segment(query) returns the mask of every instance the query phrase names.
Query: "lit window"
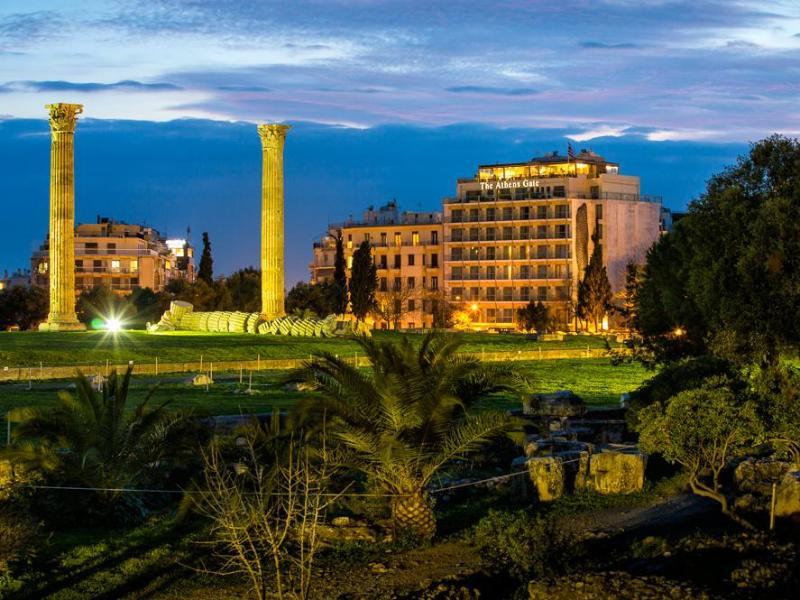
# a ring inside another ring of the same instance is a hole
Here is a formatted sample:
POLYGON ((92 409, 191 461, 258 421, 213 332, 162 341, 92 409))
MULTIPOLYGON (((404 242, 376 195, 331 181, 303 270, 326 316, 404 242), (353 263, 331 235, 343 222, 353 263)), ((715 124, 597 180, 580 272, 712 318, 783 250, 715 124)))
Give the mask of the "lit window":
POLYGON ((412 232, 412 245, 416 246, 419 245, 419 233, 417 232, 412 232))
POLYGON ((402 244, 402 238, 400 233, 396 232, 394 235, 394 245, 397 246, 401 246, 402 244))
POLYGON ((130 268, 131 272, 138 272, 138 260, 131 260, 130 263, 130 268))
POLYGON ((348 256, 347 259, 347 268, 350 269, 352 268, 353 261, 353 257, 352 256, 348 256))
POLYGON ((112 271, 118 272, 120 268, 120 261, 118 260, 113 260, 112 259, 111 264, 112 271))
POLYGON ((45 261, 43 261, 38 264, 38 272, 41 274, 46 274, 48 270, 48 263, 45 261))

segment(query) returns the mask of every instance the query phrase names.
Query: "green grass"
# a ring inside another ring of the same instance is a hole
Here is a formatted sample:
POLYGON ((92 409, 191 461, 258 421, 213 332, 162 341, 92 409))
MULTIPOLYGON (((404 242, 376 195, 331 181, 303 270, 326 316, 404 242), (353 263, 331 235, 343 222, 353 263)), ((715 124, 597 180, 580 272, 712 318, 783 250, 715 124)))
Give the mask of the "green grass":
MULTIPOLYGON (((355 341, 348 339, 328 339, 262 335, 228 334, 204 334, 192 332, 179 332, 150 334, 140 331, 130 331, 112 335, 101 331, 71 333, 0 332, 0 367, 37 367, 41 363, 46 366, 85 364, 124 363, 130 361, 152 364, 157 358, 161 363, 198 361, 202 354, 204 361, 255 360, 259 356, 264 359, 304 358, 317 351, 328 351, 346 356, 353 355, 359 350, 355 341)), ((522 334, 500 334, 464 333, 465 352, 500 352, 543 349, 568 349, 602 348, 606 344, 602 338, 594 336, 570 336, 562 342, 539 342, 527 339, 522 334)), ((375 338, 382 340, 395 339, 405 335, 418 340, 422 335, 388 332, 375 332, 375 338)))
MULTIPOLYGON (((154 399, 158 401, 168 400, 172 408, 191 408, 210 415, 269 412, 275 407, 282 409, 289 408, 306 393, 287 390, 279 383, 285 372, 260 372, 253 376, 253 389, 255 393, 251 395, 241 393, 243 387, 247 387, 247 374, 244 386, 238 386, 238 375, 215 374, 216 383, 207 390, 186 383, 190 376, 168 376, 162 379, 154 399)), ((535 392, 547 392, 568 388, 584 399, 591 406, 616 404, 621 393, 633 390, 653 374, 637 364, 612 365, 608 359, 565 359, 559 360, 525 361, 514 363, 531 381, 535 392)), ((50 381, 42 383, 35 383, 29 391, 26 384, 0 384, 0 444, 5 442, 5 414, 17 407, 46 407, 54 405, 59 389, 68 389, 70 381, 50 381)), ((143 398, 157 380, 149 376, 133 379, 130 405, 143 398)), ((503 410, 520 407, 518 401, 508 396, 498 396, 483 403, 481 408, 503 410)))

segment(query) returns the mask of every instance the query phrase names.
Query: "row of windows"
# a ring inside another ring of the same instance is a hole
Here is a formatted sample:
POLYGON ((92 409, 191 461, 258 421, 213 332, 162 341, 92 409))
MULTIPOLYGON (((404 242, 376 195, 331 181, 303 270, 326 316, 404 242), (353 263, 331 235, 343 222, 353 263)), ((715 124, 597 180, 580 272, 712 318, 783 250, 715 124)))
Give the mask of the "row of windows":
POLYGON ((456 266, 452 267, 450 274, 450 279, 455 281, 466 280, 504 280, 519 279, 523 280, 530 279, 560 279, 569 278, 571 273, 569 265, 555 264, 557 265, 540 265, 536 266, 526 265, 515 267, 508 265, 499 267, 492 265, 483 267, 473 266, 467 268, 456 266))
POLYGON ((555 185, 553 186, 543 186, 508 188, 503 188, 496 190, 491 189, 479 190, 470 190, 465 193, 465 198, 469 201, 478 201, 482 199, 532 199, 561 198, 566 197, 566 189, 564 185, 555 185))
POLYGON ((570 237, 570 227, 566 223, 553 226, 541 225, 535 227, 525 226, 514 227, 506 226, 501 228, 489 227, 483 228, 475 227, 467 229, 461 228, 455 228, 451 230, 450 241, 456 242, 463 241, 495 241, 500 240, 504 241, 538 239, 566 239, 570 237))
POLYGON ((464 248, 460 247, 451 248, 450 261, 474 260, 550 259, 548 258, 565 259, 570 258, 569 245, 560 244, 553 246, 544 245, 515 247, 509 246, 497 247, 493 246, 464 248))
MULTIPOLYGON (((427 287, 428 283, 427 278, 423 276, 421 279, 421 285, 422 289, 439 290, 439 280, 438 276, 434 276, 430 277, 430 288, 427 287)), ((378 289, 381 292, 389 292, 389 279, 386 277, 380 277, 378 289)), ((392 283, 392 289, 395 291, 400 291, 403 287, 404 282, 402 277, 394 277, 392 283)), ((409 290, 416 289, 417 279, 412 276, 406 278, 405 283, 405 288, 409 290)))
POLYGON ((105 272, 134 273, 138 272, 139 265, 137 260, 124 261, 116 260, 105 261, 101 260, 79 260, 75 260, 75 268, 76 272, 105 272))
POLYGON ((526 286, 516 287, 487 288, 473 287, 468 288, 452 287, 451 296, 456 301, 485 302, 504 301, 522 301, 539 300, 546 301, 550 300, 561 301, 569 299, 568 286, 557 286, 553 287, 543 286, 532 287, 526 286))
MULTIPOLYGON (((389 246, 387 232, 380 232, 379 239, 373 239, 370 232, 363 233, 363 240, 372 244, 372 245, 389 246)), ((421 241, 420 233, 415 231, 411 233, 411 246, 419 246, 421 241)), ((438 245, 439 241, 439 235, 437 230, 430 231, 429 244, 434 245, 438 245)), ((393 236, 393 246, 403 246, 402 235, 400 232, 395 232, 393 236)), ((347 248, 353 249, 353 234, 347 234, 347 248)))
POLYGON ((502 221, 540 219, 547 219, 552 218, 561 219, 570 217, 569 205, 564 204, 551 207, 546 205, 496 208, 490 207, 485 209, 473 208, 467 211, 463 209, 453 209, 450 216, 450 222, 502 221))
MULTIPOLYGON (((421 255, 422 266, 437 267, 439 266, 438 253, 434 253, 430 255, 429 259, 426 259, 426 254, 421 255)), ((382 269, 387 269, 389 264, 389 259, 387 255, 382 255, 377 258, 377 268, 382 269)), ((402 255, 393 255, 393 268, 402 268, 402 255)), ((416 255, 412 254, 406 254, 407 266, 416 266, 416 255)))

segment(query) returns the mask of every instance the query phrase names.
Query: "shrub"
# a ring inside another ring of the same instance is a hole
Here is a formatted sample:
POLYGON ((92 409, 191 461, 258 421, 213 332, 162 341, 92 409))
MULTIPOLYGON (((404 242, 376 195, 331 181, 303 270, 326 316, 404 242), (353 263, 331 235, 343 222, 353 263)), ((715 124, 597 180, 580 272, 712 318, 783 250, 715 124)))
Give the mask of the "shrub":
MULTIPOLYGON (((0 573, 9 573, 11 568, 15 564, 25 562, 33 557, 35 547, 40 535, 41 526, 31 515, 22 503, 13 498, 0 501, 0 573)), ((0 590, 4 584, 0 582, 0 590)))
POLYGON ((549 515, 532 515, 525 510, 509 511, 490 510, 488 514, 475 526, 471 540, 495 568, 508 570, 511 575, 522 580, 530 576, 539 577, 551 576, 567 569, 570 561, 578 556, 580 548, 576 538, 562 527, 556 517, 549 515))

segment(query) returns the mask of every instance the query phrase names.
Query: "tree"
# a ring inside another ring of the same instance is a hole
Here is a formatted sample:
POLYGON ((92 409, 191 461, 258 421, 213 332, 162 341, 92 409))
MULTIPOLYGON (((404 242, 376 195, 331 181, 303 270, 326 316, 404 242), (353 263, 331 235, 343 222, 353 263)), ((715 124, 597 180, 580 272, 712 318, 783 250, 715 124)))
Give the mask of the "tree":
POLYGON ((216 557, 220 565, 208 571, 223 575, 246 575, 256 598, 308 598, 315 556, 320 546, 319 527, 327 508, 337 497, 326 493, 330 472, 323 445, 322 460, 317 460, 309 448, 290 437, 286 448, 279 449, 273 444, 267 444, 275 453, 265 455, 263 443, 264 433, 257 424, 239 437, 244 440, 235 464, 231 464, 216 442, 203 454, 204 468, 203 479, 204 487, 197 506, 199 512, 210 519, 216 557))
POLYGON ((426 298, 429 304, 430 310, 432 317, 432 325, 434 329, 447 329, 453 327, 453 315, 456 308, 447 296, 446 292, 440 288, 436 290, 431 290, 426 293, 426 298))
POLYGON ((636 301, 637 290, 639 283, 639 276, 640 266, 633 262, 629 262, 626 266, 623 305, 619 310, 624 318, 627 329, 631 330, 635 329, 637 320, 636 301))
MULTIPOLYGON (((673 351, 673 345, 661 342, 677 328, 684 332, 681 346, 685 354, 711 352, 742 364, 756 362, 763 366, 776 362, 784 349, 797 347, 800 337, 800 323, 795 317, 800 311, 800 181, 800 142, 777 135, 753 144, 748 155, 739 158, 738 162, 710 179, 703 195, 690 204, 687 215, 675 225, 673 232, 661 239, 648 255, 643 281, 638 293, 637 305, 642 335, 656 347, 673 351)), ((667 360, 676 354, 666 352, 667 360)))
POLYGON ((60 391, 56 407, 15 409, 10 416, 15 425, 12 431, 12 446, 3 453, 7 458, 64 485, 75 485, 98 489, 97 494, 105 510, 110 511, 123 495, 122 489, 142 484, 156 485, 181 465, 193 462, 202 439, 198 422, 181 413, 166 411, 166 403, 152 408, 149 403, 153 390, 140 403, 128 410, 129 386, 133 369, 132 364, 121 377, 114 370, 103 383, 101 391, 96 391, 88 378, 80 374, 75 379, 76 392, 60 391))
POLYGON ((0 291, 0 331, 16 325, 23 330, 35 328, 38 324, 46 319, 49 311, 49 296, 46 290, 36 287, 28 287, 17 286, 0 291))
POLYGON ((91 325, 93 321, 98 320, 104 322, 108 319, 115 318, 126 321, 134 315, 135 309, 126 299, 119 296, 106 286, 95 286, 95 287, 82 291, 76 302, 76 311, 79 321, 87 325, 91 325))
POLYGON ((419 294, 417 289, 402 285, 396 286, 392 286, 385 291, 378 293, 374 311, 379 319, 383 320, 395 330, 399 330, 403 319, 409 312, 409 301, 418 298, 419 294))
POLYGON ((166 289, 167 293, 175 300, 181 300, 191 303, 194 307, 194 311, 214 311, 217 305, 217 294, 218 288, 205 282, 205 280, 199 279, 192 283, 182 279, 174 279, 167 284, 166 289))
POLYGON ((344 252, 344 246, 342 232, 339 230, 336 240, 336 249, 335 253, 333 282, 334 288, 334 312, 337 314, 343 314, 347 311, 348 299, 348 286, 346 272, 346 262, 344 252))
POLYGON ((375 486, 390 494, 393 520, 398 529, 428 540, 435 534, 436 523, 427 487, 437 473, 457 458, 471 454, 506 427, 505 415, 489 412, 471 413, 470 408, 478 401, 500 390, 522 393, 527 389, 525 381, 506 365, 484 365, 476 358, 455 354, 461 345, 460 339, 432 332, 426 335, 418 348, 405 337, 398 342, 377 342, 369 337, 357 340, 371 367, 367 372, 330 353, 318 353, 302 367, 288 375, 288 381, 308 384, 319 396, 300 402, 297 408, 303 422, 328 418, 330 439, 337 442, 345 453, 342 461, 361 471, 375 486))
POLYGON ((518 320, 523 329, 529 331, 535 330, 538 334, 550 330, 552 322, 547 308, 541 301, 537 302, 530 300, 528 305, 518 310, 517 315, 518 320))
POLYGON ((235 310, 246 312, 260 312, 261 308, 261 272, 251 267, 247 267, 236 272, 226 278, 225 283, 230 294, 232 305, 235 310))
POLYGON ((639 442, 644 451, 662 454, 667 461, 682 465, 687 473, 690 487, 695 494, 712 499, 719 503, 723 512, 742 525, 751 526, 746 521, 734 512, 721 485, 721 473, 732 459, 742 456, 760 441, 763 428, 753 402, 730 390, 728 379, 715 377, 707 380, 702 387, 683 391, 672 397, 666 404, 656 403, 641 410, 638 415, 639 442))
POLYGON ((377 269, 372 257, 371 247, 368 241, 363 241, 353 255, 353 261, 349 286, 351 310, 357 321, 363 321, 369 313, 375 307, 376 299, 375 295, 378 284, 377 269))
POLYGON ((593 322, 595 330, 599 329, 598 325, 612 308, 612 292, 602 257, 602 247, 596 234, 592 238, 594 245, 593 251, 583 277, 578 286, 578 302, 577 311, 583 320, 593 322))
POLYGON ((211 245, 209 240, 209 236, 207 232, 203 232, 202 237, 202 242, 203 246, 200 263, 199 262, 198 278, 209 285, 213 285, 213 260, 211 252, 211 245))
POLYGON ((300 281, 288 292, 286 300, 286 312, 295 313, 309 311, 316 316, 324 318, 328 315, 336 313, 337 291, 333 283, 326 282, 311 284, 300 281))

